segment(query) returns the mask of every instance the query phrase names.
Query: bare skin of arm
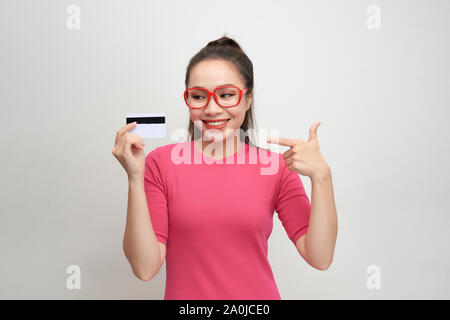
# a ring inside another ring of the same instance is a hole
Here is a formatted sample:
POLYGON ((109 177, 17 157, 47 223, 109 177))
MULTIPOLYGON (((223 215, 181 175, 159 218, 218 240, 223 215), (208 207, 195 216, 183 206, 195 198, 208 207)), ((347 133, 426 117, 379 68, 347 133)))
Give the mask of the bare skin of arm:
POLYGON ((157 240, 151 221, 148 209, 144 186, 144 177, 129 179, 129 186, 127 216, 126 225, 123 242, 123 249, 126 257, 129 262, 135 276, 143 281, 149 281, 158 273, 165 260, 166 254, 166 245, 157 240))
POLYGON ((332 263, 337 235, 337 216, 332 181, 331 173, 329 170, 326 174, 312 180, 312 195, 311 214, 310 221, 307 233, 300 237, 296 242, 296 246, 298 251, 308 264, 319 270, 327 270, 332 263))

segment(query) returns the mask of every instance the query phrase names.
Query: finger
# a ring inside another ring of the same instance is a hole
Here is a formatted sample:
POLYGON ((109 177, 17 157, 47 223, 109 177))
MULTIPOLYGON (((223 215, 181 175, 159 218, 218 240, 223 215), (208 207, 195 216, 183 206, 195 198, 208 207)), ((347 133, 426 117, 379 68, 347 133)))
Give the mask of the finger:
POLYGON ((298 172, 297 170, 298 166, 297 164, 293 162, 293 164, 292 162, 289 166, 288 164, 288 170, 292 171, 293 172, 298 172))
POLYGON ((135 122, 130 123, 119 129, 117 133, 117 137, 120 138, 126 132, 128 132, 134 128, 137 124, 136 120, 135 122))
POLYGON ((311 126, 309 130, 309 135, 308 142, 309 142, 313 140, 318 140, 317 135, 317 129, 318 127, 321 123, 322 122, 318 121, 311 126))
POLYGON ((292 156, 294 153, 295 152, 291 149, 293 148, 289 149, 282 154, 284 155, 282 155, 285 160, 292 156))
POLYGON ((138 146, 143 146, 145 145, 143 140, 141 136, 131 133, 127 132, 127 138, 133 145, 138 146))
POLYGON ((124 141, 125 139, 125 146, 127 149, 131 149, 133 147, 143 150, 143 146, 144 144, 142 139, 140 136, 127 132, 125 132, 123 138, 124 141))
POLYGON ((131 146, 135 147, 135 148, 143 150, 143 146, 144 146, 142 139, 139 136, 130 134, 131 135, 130 142, 131 146))
POLYGON ((127 154, 126 149, 126 139, 122 138, 123 139, 119 139, 117 148, 119 155, 123 155, 127 154))
POLYGON ((125 133, 120 140, 119 144, 120 146, 121 153, 122 155, 126 155, 130 156, 131 154, 131 145, 130 141, 125 133))
POLYGON ((293 157, 291 157, 287 159, 286 158, 285 162, 287 166, 288 166, 295 162, 295 159, 293 157))
POLYGON ((268 137, 267 140, 268 143, 277 144, 287 146, 292 146, 299 142, 300 141, 296 139, 284 138, 280 137, 278 138, 272 137, 268 137))
POLYGON ((141 144, 139 142, 135 141, 129 141, 129 140, 125 142, 125 151, 130 157, 133 153, 133 149, 143 150, 143 148, 141 144))
POLYGON ((116 144, 120 138, 121 139, 124 134, 129 131, 133 129, 137 124, 136 120, 135 122, 130 123, 121 128, 117 131, 116 138, 116 144))

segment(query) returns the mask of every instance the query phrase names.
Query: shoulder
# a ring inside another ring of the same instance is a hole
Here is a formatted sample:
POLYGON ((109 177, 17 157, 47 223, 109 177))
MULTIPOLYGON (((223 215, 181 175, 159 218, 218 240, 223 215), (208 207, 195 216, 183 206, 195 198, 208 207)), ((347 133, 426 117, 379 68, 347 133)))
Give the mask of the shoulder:
POLYGON ((256 158, 261 171, 261 175, 268 175, 273 176, 280 177, 285 169, 285 162, 282 153, 254 145, 249 145, 249 162, 254 164, 256 158))

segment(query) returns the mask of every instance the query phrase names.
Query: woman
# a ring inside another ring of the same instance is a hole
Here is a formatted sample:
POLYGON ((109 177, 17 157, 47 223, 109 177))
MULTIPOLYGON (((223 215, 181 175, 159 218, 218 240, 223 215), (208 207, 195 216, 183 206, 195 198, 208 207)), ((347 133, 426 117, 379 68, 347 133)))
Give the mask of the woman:
POLYGON ((140 137, 129 132, 136 124, 132 123, 121 128, 117 133, 113 154, 128 173, 129 186, 127 219, 123 245, 125 254, 135 275, 141 280, 148 281, 158 273, 162 265, 166 260, 166 280, 165 299, 281 299, 267 257, 267 241, 272 230, 273 214, 275 210, 289 237, 302 257, 314 268, 325 271, 332 262, 337 233, 337 223, 330 169, 320 153, 317 140, 317 123, 311 127, 309 141, 282 138, 266 141, 292 147, 282 154, 258 148, 252 142, 247 133, 253 128, 253 68, 250 60, 235 41, 226 36, 209 43, 191 59, 186 72, 184 98, 190 113, 189 129, 190 139, 186 142, 170 144, 155 149, 145 156, 143 149, 144 143, 140 137), (312 205, 305 193, 299 173, 312 179, 312 205), (265 153, 272 163, 276 162, 276 170, 265 170, 261 156, 265 153))

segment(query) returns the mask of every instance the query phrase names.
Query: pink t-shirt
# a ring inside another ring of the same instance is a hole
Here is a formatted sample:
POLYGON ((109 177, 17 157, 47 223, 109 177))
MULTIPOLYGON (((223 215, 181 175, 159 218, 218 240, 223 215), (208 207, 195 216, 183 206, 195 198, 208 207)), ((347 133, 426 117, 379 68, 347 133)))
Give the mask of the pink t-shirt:
POLYGON ((193 140, 157 147, 146 156, 145 173, 145 191, 152 225, 158 240, 166 245, 166 285, 164 299, 208 300, 238 300, 249 299, 266 300, 281 299, 267 256, 268 248, 268 239, 272 231, 275 210, 289 238, 294 244, 298 238, 307 232, 310 214, 310 202, 305 192, 299 174, 288 170, 281 153, 258 148, 242 143, 238 152, 219 161, 202 154, 194 145, 193 140))

